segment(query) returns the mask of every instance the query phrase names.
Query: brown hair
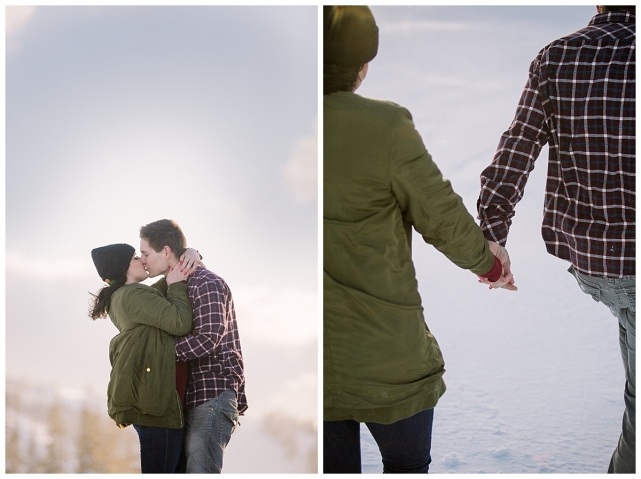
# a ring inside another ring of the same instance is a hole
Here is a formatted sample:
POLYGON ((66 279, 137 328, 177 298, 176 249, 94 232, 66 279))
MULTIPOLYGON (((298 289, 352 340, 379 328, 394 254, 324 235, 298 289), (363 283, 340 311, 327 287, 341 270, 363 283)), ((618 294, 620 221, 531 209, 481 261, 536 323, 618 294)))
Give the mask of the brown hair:
POLYGON ((604 13, 609 12, 628 12, 634 14, 635 14, 635 6, 633 5, 620 6, 604 5, 599 5, 600 10, 604 13))
POLYGON ((344 65, 332 63, 324 63, 323 82, 323 94, 326 95, 340 91, 345 91, 349 92, 353 91, 358 79, 359 73, 363 65, 344 65))
POLYGON ((172 220, 166 219, 162 219, 141 227, 140 232, 140 238, 147 240, 149 244, 156 252, 160 252, 167 245, 178 259, 186 250, 186 239, 180 227, 172 220))

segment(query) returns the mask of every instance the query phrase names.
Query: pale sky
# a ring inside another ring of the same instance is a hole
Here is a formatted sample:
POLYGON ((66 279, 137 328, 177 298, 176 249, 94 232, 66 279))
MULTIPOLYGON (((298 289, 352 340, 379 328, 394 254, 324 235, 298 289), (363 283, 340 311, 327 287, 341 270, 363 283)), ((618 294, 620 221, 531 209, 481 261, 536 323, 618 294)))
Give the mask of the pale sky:
POLYGON ((295 408, 297 417, 317 421, 317 379, 317 7, 119 7, 61 7, 7 8, 6 63, 6 274, 7 280, 6 375, 36 382, 46 382, 105 394, 109 373, 108 342, 118 332, 108 319, 94 322, 87 316, 89 294, 102 286, 91 259, 91 248, 124 241, 139 249, 139 227, 160 218, 172 218, 182 227, 189 244, 200 251, 207 267, 227 280, 234 296, 246 368, 248 401, 254 419, 270 411, 295 408))

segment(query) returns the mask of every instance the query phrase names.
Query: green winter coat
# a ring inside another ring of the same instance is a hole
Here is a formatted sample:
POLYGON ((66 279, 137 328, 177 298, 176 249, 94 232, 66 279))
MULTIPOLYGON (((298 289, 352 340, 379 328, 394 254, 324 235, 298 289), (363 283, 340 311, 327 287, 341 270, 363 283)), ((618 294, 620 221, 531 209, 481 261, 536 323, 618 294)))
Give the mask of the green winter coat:
POLYGON ((108 389, 108 414, 121 427, 133 424, 177 429, 183 427, 183 415, 179 397, 176 389, 174 336, 183 336, 192 330, 192 311, 185 283, 174 283, 167 288, 167 298, 154 288, 137 283, 123 286, 113 293, 110 303, 109 317, 120 332, 110 341, 110 360, 112 367, 108 389))
POLYGON ((444 362, 436 340, 426 327, 411 256, 411 231, 412 227, 454 263, 477 274, 488 273, 493 265, 493 256, 481 231, 427 152, 407 110, 393 103, 367 99, 353 93, 339 92, 324 96, 324 328, 324 420, 351 420, 389 424, 435 406, 446 388, 443 380, 444 362))

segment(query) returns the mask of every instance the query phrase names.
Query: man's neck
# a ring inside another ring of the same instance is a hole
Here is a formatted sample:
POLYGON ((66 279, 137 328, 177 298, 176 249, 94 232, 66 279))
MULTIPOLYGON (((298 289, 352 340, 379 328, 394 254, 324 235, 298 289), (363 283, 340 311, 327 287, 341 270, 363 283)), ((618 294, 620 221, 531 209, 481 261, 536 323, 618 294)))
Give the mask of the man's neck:
POLYGON ((166 277, 170 270, 176 267, 179 263, 178 259, 173 258, 173 255, 172 257, 168 259, 168 264, 169 268, 163 273, 166 277))

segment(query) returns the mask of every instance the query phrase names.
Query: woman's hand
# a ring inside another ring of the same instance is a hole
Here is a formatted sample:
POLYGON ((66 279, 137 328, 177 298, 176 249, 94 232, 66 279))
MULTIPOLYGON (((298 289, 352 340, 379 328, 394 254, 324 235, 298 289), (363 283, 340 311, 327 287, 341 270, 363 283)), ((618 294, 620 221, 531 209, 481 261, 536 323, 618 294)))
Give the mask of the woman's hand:
POLYGON ((181 271, 178 264, 173 268, 170 267, 170 270, 166 277, 166 281, 168 285, 179 282, 188 280, 189 273, 185 270, 181 271))
POLYGON ((205 268, 204 264, 200 260, 200 255, 197 250, 191 248, 187 248, 181 256, 179 260, 179 267, 182 271, 186 271, 187 275, 193 273, 198 266, 205 268))
POLYGON ((490 289, 494 289, 503 288, 512 291, 517 291, 518 289, 514 283, 514 278, 511 272, 511 262, 507 251, 504 247, 493 241, 487 241, 492 252, 501 262, 503 269, 503 273, 498 281, 494 282, 491 282, 486 278, 479 276, 479 282, 490 286, 490 289))

